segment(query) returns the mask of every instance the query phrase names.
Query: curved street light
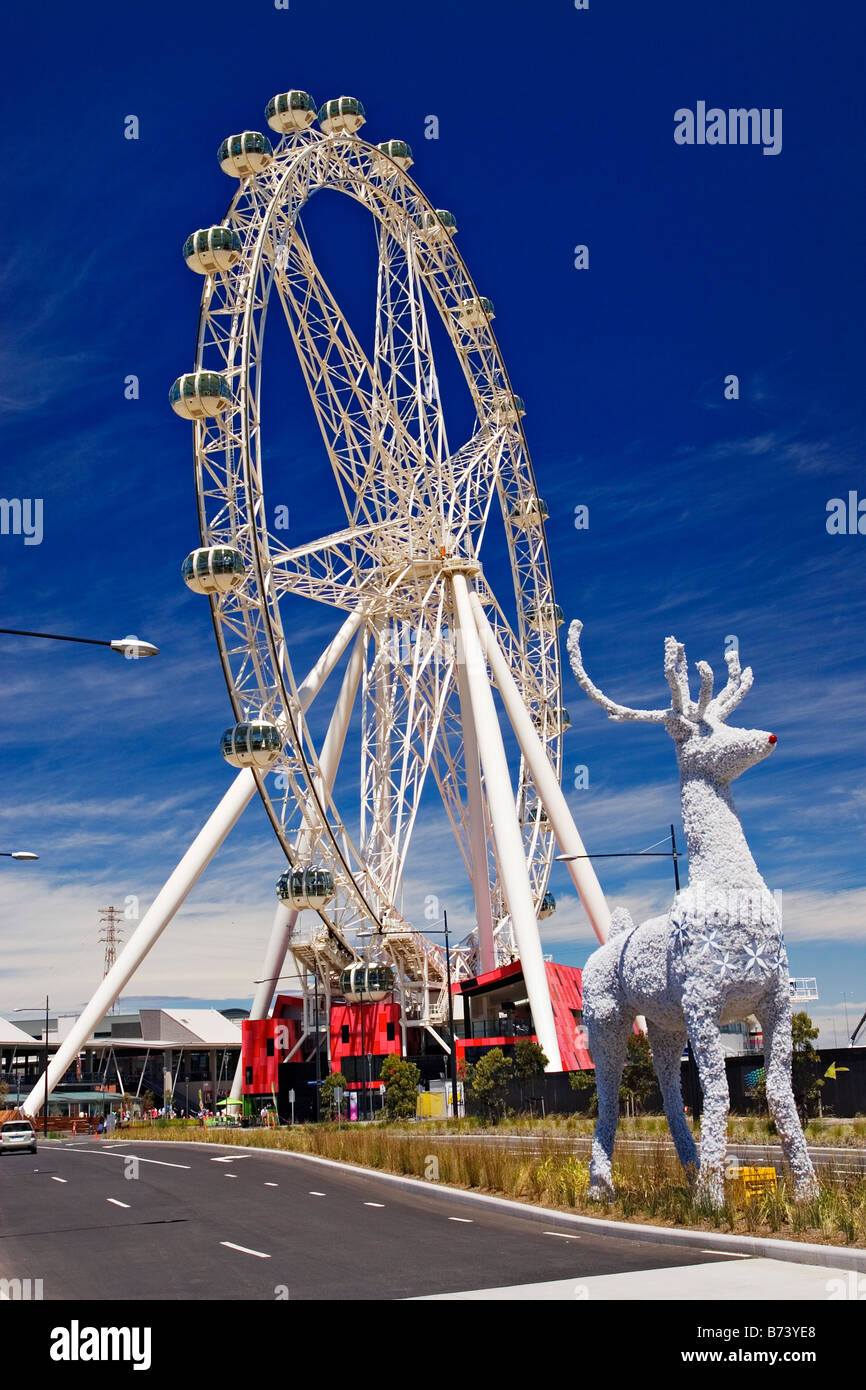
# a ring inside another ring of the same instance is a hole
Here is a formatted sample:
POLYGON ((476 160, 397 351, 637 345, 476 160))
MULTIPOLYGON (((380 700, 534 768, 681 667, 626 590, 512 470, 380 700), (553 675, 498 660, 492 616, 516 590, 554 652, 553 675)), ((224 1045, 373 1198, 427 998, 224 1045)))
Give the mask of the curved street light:
POLYGON ((0 857, 9 857, 18 860, 32 861, 40 858, 37 854, 26 851, 18 851, 16 852, 0 852, 0 857))
POLYGON ((131 634, 121 639, 105 640, 35 632, 23 630, 0 628, 0 634, 34 637, 50 640, 58 640, 88 644, 106 646, 130 659, 138 659, 159 654, 159 648, 152 644, 131 634))

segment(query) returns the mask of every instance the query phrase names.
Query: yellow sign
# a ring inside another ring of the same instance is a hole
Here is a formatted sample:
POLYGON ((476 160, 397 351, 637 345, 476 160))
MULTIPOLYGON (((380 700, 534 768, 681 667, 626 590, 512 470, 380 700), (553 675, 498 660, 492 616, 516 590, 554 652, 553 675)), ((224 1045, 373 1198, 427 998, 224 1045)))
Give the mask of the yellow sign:
POLYGON ((754 1197, 766 1191, 777 1191, 777 1177, 776 1168, 772 1166, 763 1167, 749 1166, 744 1166, 739 1168, 734 1180, 737 1184, 744 1200, 747 1204, 754 1197))
POLYGON ((838 1066, 834 1061, 828 1068, 824 1075, 826 1078, 835 1079, 837 1078, 837 1074, 841 1072, 847 1072, 851 1069, 843 1066, 838 1066))

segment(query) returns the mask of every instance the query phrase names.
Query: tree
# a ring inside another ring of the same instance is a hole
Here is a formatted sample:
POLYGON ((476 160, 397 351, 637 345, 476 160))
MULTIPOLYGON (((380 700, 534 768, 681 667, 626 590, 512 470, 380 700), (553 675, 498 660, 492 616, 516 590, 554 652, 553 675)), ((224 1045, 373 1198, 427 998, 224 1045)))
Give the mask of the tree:
POLYGON ((649 1042, 645 1034, 632 1032, 629 1037, 626 1060, 620 1092, 620 1101, 631 1105, 632 1113, 643 1108, 644 1103, 656 1088, 656 1079, 649 1042))
POLYGON ((499 1047, 492 1049, 477 1062, 466 1066, 466 1087, 485 1117, 495 1122, 504 1116, 506 1109, 507 1086, 514 1073, 512 1060, 506 1057, 499 1047))
POLYGON ((420 1072, 417 1066, 407 1059, 400 1058, 397 1054, 391 1054, 383 1060, 380 1077, 385 1086, 385 1108, 389 1118, 411 1118, 416 1114, 417 1104, 417 1090, 420 1079, 420 1072))
MULTIPOLYGON (((644 1033, 632 1033, 629 1038, 626 1059, 619 1094, 620 1105, 625 1108, 626 1113, 634 1113, 642 1109, 645 1102, 654 1091, 657 1085, 650 1046, 644 1033)), ((595 1071, 569 1072, 569 1084, 574 1091, 596 1090, 595 1071)), ((597 1113, 597 1095, 593 1095, 588 1109, 589 1114, 597 1113)))
POLYGON ((540 1045, 527 1039, 523 1039, 516 1044, 514 1052, 513 1064, 514 1074, 517 1079, 521 1081, 543 1073, 548 1064, 548 1059, 540 1045))
POLYGON ((4 1082, 0 1082, 0 1110, 5 1109, 5 1104, 9 1089, 8 1084, 4 1082))
POLYGON ((322 1082, 320 1092, 320 1101, 322 1113, 328 1118, 333 1118, 339 1112, 334 1092, 338 1087, 345 1092, 348 1084, 345 1075, 341 1072, 335 1072, 328 1075, 322 1082))
POLYGON ((819 1034, 819 1029, 813 1026, 811 1018, 804 1010, 794 1014, 792 1020, 792 1088, 797 1105, 804 1123, 808 1119, 810 1106, 816 1102, 825 1081, 815 1073, 821 1058, 812 1044, 819 1034))
POLYGON ((590 1092, 589 1101, 585 1113, 590 1116, 597 1114, 598 1102, 595 1074, 595 1070, 581 1070, 576 1072, 570 1072, 568 1076, 570 1087, 576 1092, 590 1092))

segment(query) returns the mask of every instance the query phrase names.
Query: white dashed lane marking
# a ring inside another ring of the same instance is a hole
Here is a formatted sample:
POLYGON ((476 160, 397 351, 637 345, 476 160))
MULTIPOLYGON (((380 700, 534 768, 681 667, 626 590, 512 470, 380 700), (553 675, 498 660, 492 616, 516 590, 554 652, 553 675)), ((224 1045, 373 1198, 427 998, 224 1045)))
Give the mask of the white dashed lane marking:
POLYGON ((127 1159, 134 1157, 138 1163, 146 1163, 180 1169, 191 1170, 191 1165, 154 1159, 132 1154, 126 1149, 88 1149, 70 1146, 66 1151, 78 1154, 100 1154, 127 1159))
POLYGON ((270 1187, 278 1187, 278 1184, 274 1182, 265 1182, 264 1185, 270 1187))
POLYGON ((580 1236, 565 1233, 549 1231, 542 1232, 545 1235, 571 1240, 575 1240, 580 1239, 580 1236))
POLYGON ((464 1224, 474 1224, 472 1220, 467 1218, 451 1217, 447 1220, 464 1224))
POLYGON ((68 1180, 56 1176, 52 1176, 52 1180, 61 1183, 67 1183, 68 1180))
POLYGON ((323 1192, 315 1191, 311 1190, 309 1194, 318 1197, 324 1197, 327 1195, 323 1192))
POLYGON ((380 1208, 384 1208, 385 1204, 376 1202, 370 1202, 368 1201, 363 1204, 369 1207, 380 1208))
POLYGON ((268 1253, 261 1252, 227 1241, 223 1241, 219 1243, 225 1247, 263 1259, 272 1258, 268 1253))
POLYGON ((117 1199, 111 1198, 107 1198, 106 1201, 121 1208, 128 1209, 130 1205, 117 1199))

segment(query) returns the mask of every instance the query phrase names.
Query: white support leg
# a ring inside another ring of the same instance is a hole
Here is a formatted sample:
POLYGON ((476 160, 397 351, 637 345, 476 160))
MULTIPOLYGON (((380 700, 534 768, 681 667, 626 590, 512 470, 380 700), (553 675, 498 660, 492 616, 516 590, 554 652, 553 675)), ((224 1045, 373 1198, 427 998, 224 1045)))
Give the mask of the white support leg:
MULTIPOLYGON (((317 776, 315 782, 318 795, 322 801, 332 792, 363 667, 365 634, 359 631, 344 677, 319 760, 321 777, 317 776)), ((298 916, 298 910, 283 902, 278 902, 260 976, 249 1016, 250 1020, 267 1018, 276 990, 276 982, 282 972, 298 916)), ((230 1100, 240 1103, 243 1092, 243 1058, 240 1054, 230 1093, 230 1100)), ((301 853, 306 833, 303 829, 295 846, 296 852, 301 853)), ((308 706, 316 692, 312 691, 307 702, 308 706)))
MULTIPOLYGON (((519 690, 478 596, 473 591, 470 601, 482 647, 522 751, 530 770, 541 801, 549 816, 561 853, 582 856, 586 853, 566 800, 542 741, 521 698, 519 690)), ((586 913, 600 942, 607 941, 609 933, 610 912, 590 859, 578 858, 568 862, 568 867, 586 913)))
MULTIPOLYGON (((83 1012, 63 1041, 48 1068, 48 1092, 57 1084, 159 938, 256 792, 256 782, 252 769, 246 768, 239 773, 206 823, 161 890, 83 1012)), ((45 1083, 40 1078, 21 1108, 29 1117, 38 1114, 44 1101, 45 1083)))
POLYGON ((347 618, 327 648, 323 652, 298 689, 298 698, 301 709, 305 712, 309 707, 356 633, 362 621, 362 614, 357 610, 347 618))
POLYGON ((494 943, 492 905, 490 891, 487 846, 487 827, 483 801, 478 749, 465 664, 458 659, 456 664, 464 747, 470 841, 470 857, 477 924, 481 973, 493 970, 496 964, 494 943))
POLYGON ((563 1070, 523 845, 503 741, 464 574, 451 575, 457 619, 458 659, 465 662, 472 714, 485 780, 488 806, 504 893, 513 925, 537 1038, 548 1059, 548 1071, 563 1070))

